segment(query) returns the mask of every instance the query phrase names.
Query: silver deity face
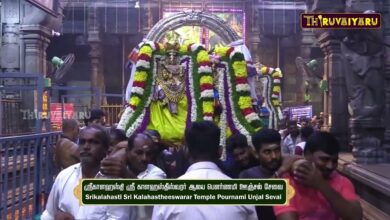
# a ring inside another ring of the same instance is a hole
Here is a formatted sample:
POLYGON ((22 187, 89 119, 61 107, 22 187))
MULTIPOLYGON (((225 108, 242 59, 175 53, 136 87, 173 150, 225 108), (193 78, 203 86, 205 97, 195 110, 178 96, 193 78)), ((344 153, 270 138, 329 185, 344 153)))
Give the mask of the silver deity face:
POLYGON ((175 51, 170 51, 168 54, 168 58, 166 62, 169 65, 174 65, 179 64, 179 57, 177 52, 175 51))

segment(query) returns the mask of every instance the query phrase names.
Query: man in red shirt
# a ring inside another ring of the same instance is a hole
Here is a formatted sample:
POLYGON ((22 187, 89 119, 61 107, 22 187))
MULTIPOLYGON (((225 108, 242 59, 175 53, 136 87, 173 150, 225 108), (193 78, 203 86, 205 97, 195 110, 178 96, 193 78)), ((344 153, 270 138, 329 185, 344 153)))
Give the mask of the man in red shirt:
POLYGON ((338 158, 340 147, 338 142, 332 134, 324 132, 319 132, 312 135, 307 141, 304 151, 305 160, 297 161, 294 165, 292 174, 287 174, 282 177, 288 179, 295 190, 295 194, 287 206, 275 206, 274 211, 278 220, 336 220, 340 219, 349 220, 347 219, 356 220, 362 219, 362 209, 352 183, 345 177, 341 175, 335 170, 337 166, 338 158))

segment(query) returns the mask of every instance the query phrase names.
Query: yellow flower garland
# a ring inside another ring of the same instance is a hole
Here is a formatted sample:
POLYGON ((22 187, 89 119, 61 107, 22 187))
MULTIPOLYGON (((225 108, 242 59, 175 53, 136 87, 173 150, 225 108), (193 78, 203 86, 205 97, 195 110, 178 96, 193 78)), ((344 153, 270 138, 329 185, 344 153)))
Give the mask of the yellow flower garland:
POLYGON ((267 67, 263 67, 265 66, 261 67, 261 73, 263 74, 267 74, 267 67))
POLYGON ((247 66, 246 61, 237 61, 235 62, 234 62, 232 66, 233 66, 233 69, 235 73, 236 77, 246 77, 247 75, 247 66))
POLYGON ((200 80, 200 85, 205 84, 213 84, 213 80, 212 76, 202 76, 200 80))
POLYGON ((161 53, 165 52, 165 48, 163 44, 159 43, 157 43, 160 49, 159 53, 160 52, 163 52, 161 53))
POLYGON ((180 47, 179 52, 182 53, 187 53, 188 51, 188 44, 183 44, 185 45, 180 45, 180 47))
POLYGON ((281 91, 281 90, 280 86, 276 86, 273 88, 273 92, 277 92, 280 93, 281 91))
POLYGON ((140 54, 145 54, 149 56, 150 58, 152 55, 152 53, 153 51, 151 47, 147 45, 143 45, 145 46, 141 47, 140 52, 140 54))
POLYGON ((142 82, 146 81, 147 77, 147 72, 145 71, 137 71, 135 72, 134 81, 142 82))
POLYGON ((204 101, 202 104, 204 114, 205 113, 213 113, 214 110, 213 106, 213 102, 211 101, 204 101))
POLYGON ((280 77, 281 79, 282 75, 281 71, 275 71, 272 75, 273 79, 275 77, 280 77))
POLYGON ((216 47, 215 49, 215 53, 219 56, 224 57, 222 56, 226 56, 227 51, 229 50, 229 47, 216 47))
POLYGON ((207 61, 209 61, 209 57, 207 52, 204 50, 200 51, 197 55, 197 62, 199 63, 207 61))
POLYGON ((251 97, 247 96, 240 96, 239 99, 238 103, 240 107, 240 109, 242 109, 251 108, 252 106, 251 97))
POLYGON ((132 96, 130 99, 130 105, 136 106, 136 108, 139 104, 141 100, 140 99, 138 96, 132 96))

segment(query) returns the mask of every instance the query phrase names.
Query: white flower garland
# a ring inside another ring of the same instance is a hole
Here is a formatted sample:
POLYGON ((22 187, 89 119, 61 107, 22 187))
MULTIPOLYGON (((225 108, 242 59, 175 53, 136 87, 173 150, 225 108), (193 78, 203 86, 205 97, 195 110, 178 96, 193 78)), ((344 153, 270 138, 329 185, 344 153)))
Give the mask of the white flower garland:
POLYGON ((193 63, 191 56, 183 56, 185 60, 187 57, 189 61, 188 67, 189 67, 188 71, 188 75, 189 79, 188 78, 189 84, 190 93, 191 99, 191 105, 192 103, 191 110, 191 114, 190 116, 191 122, 196 120, 196 116, 197 112, 196 110, 197 108, 197 104, 194 95, 193 77, 192 73, 193 63))
MULTIPOLYGON (((274 114, 275 110, 272 104, 272 100, 269 100, 270 103, 266 102, 267 103, 267 107, 270 111, 269 118, 269 128, 275 128, 276 123, 274 119, 275 118, 274 114)), ((270 96, 272 93, 272 85, 271 87, 272 77, 269 75, 265 75, 266 79, 266 90, 267 92, 266 97, 270 97, 270 96)))
POLYGON ((155 42, 151 41, 146 41, 146 44, 149 44, 153 51, 157 50, 156 49, 156 45, 155 42))
MULTIPOLYGON (((247 131, 245 127, 240 124, 238 120, 235 112, 235 108, 233 100, 232 91, 231 79, 230 74, 228 69, 227 71, 227 76, 228 88, 229 95, 228 95, 232 110, 231 112, 232 114, 232 118, 234 125, 239 131, 239 132, 247 137, 248 143, 252 146, 253 146, 250 133, 247 131)), ((226 62, 222 62, 226 65, 228 64, 226 62)))
POLYGON ((231 60, 235 54, 242 53, 240 51, 235 48, 234 49, 230 54, 229 57, 231 60))
POLYGON ((211 116, 203 116, 203 119, 206 121, 213 121, 213 117, 211 116))
POLYGON ((192 45, 191 46, 191 52, 195 52, 198 48, 199 47, 203 45, 197 43, 192 45))
POLYGON ((207 66, 201 66, 198 68, 198 72, 199 74, 204 73, 211 73, 212 71, 211 67, 207 66))
POLYGON ((249 114, 244 117, 249 121, 259 120, 257 119, 259 119, 257 114, 253 112, 249 114))
POLYGON ((129 120, 134 112, 134 111, 131 107, 127 106, 123 114, 122 115, 117 127, 119 129, 124 130, 126 129, 126 125, 129 120))
POLYGON ((214 96, 214 91, 212 89, 208 89, 201 92, 201 98, 213 98, 214 96))
POLYGON ((134 93, 141 95, 143 95, 144 91, 144 89, 140 87, 132 87, 132 88, 131 92, 134 93))
POLYGON ((136 64, 136 67, 143 67, 149 69, 150 67, 150 62, 143 60, 138 60, 136 64))
MULTIPOLYGON (((153 87, 154 83, 152 83, 152 89, 150 94, 145 104, 145 107, 142 112, 136 120, 129 128, 126 132, 126 134, 128 137, 136 131, 142 123, 145 117, 146 112, 146 108, 151 105, 150 104, 153 96, 153 87)), ((155 80, 156 74, 155 75, 156 67, 156 59, 154 59, 155 64, 153 69, 152 72, 152 82, 156 81, 155 80)))
POLYGON ((128 129, 126 132, 126 136, 128 136, 128 137, 134 133, 134 132, 140 125, 142 123, 145 116, 146 109, 144 109, 140 115, 136 120, 128 129))
POLYGON ((221 105, 223 106, 219 125, 220 125, 221 133, 220 142, 220 146, 223 146, 221 158, 222 160, 226 160, 226 138, 227 123, 226 108, 225 95, 224 90, 225 92, 224 83, 224 75, 223 68, 219 68, 218 67, 217 72, 219 75, 218 84, 219 82, 218 87, 219 97, 221 105))
POLYGON ((236 86, 236 90, 242 92, 250 91, 250 87, 249 84, 245 83, 247 84, 237 84, 236 86))

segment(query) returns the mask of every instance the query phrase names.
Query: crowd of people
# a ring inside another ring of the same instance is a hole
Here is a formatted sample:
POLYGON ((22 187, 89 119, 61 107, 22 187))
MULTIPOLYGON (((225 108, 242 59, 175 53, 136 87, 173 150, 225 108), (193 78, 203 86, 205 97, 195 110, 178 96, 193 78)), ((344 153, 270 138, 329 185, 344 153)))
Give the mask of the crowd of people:
POLYGON ((128 138, 123 131, 113 127, 105 127, 105 114, 100 110, 92 110, 90 118, 85 121, 85 126, 81 127, 77 121, 70 119, 63 120, 63 133, 55 148, 55 160, 57 168, 61 170, 57 176, 48 198, 46 208, 40 219, 80 219, 181 220, 221 219, 226 220, 257 219, 270 220, 274 219, 283 220, 295 219, 310 220, 362 219, 362 209, 352 183, 345 177, 339 174, 336 170, 340 148, 338 141, 332 134, 322 131, 311 125, 311 121, 287 121, 279 131, 264 128, 257 132, 248 140, 246 136, 241 134, 234 134, 226 140, 226 160, 221 161, 220 130, 212 121, 193 122, 186 130, 183 145, 178 148, 162 140, 158 131, 150 130, 134 133, 128 138), (130 206, 101 206, 82 205, 73 192, 83 178, 163 179, 167 178, 190 179, 254 179, 287 178, 295 190, 295 194, 288 205, 281 206, 205 205, 190 206, 182 205, 130 206))

